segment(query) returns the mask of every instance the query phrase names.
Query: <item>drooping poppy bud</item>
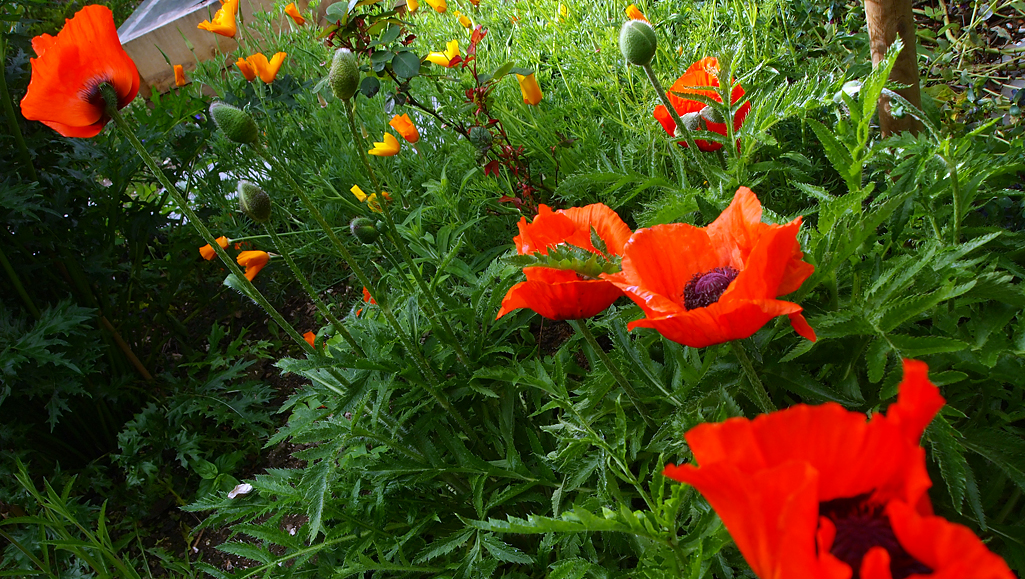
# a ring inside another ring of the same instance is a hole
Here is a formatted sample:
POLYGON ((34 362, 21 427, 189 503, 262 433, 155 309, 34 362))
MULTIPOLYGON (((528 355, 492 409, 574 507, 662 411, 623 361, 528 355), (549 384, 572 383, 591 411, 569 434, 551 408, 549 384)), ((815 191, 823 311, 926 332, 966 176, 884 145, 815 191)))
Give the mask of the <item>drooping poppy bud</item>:
POLYGON ((380 233, 376 227, 374 221, 370 219, 362 217, 356 217, 350 223, 350 229, 352 234, 364 244, 370 245, 376 242, 380 233))
POLYGON ((619 41, 621 52, 628 63, 639 66, 647 66, 651 62, 657 47, 657 36, 651 25, 642 20, 629 20, 622 26, 619 41))
POLYGON ((342 48, 335 52, 329 74, 329 82, 334 96, 341 100, 347 100, 353 97, 357 90, 360 82, 359 71, 355 56, 350 50, 342 48))
POLYGON ((245 111, 220 101, 214 101, 210 107, 210 112, 216 124, 224 133, 229 140, 241 144, 255 144, 259 137, 259 129, 251 115, 245 111))
POLYGON ((248 181, 243 180, 238 183, 237 190, 241 210, 254 221, 258 223, 266 223, 270 218, 272 205, 270 197, 265 191, 255 184, 248 181))

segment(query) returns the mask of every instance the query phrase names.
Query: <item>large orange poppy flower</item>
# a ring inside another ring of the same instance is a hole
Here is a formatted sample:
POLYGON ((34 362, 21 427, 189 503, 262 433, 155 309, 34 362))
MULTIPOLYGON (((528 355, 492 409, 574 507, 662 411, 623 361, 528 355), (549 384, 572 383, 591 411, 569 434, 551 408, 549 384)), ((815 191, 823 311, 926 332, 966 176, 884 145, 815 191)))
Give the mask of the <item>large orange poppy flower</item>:
POLYGON ((111 10, 102 5, 90 5, 77 12, 66 24, 56 37, 46 34, 35 37, 31 44, 38 57, 30 60, 32 69, 29 87, 20 105, 25 119, 41 121, 64 136, 85 138, 97 135, 109 120, 100 87, 105 83, 113 86, 118 98, 118 110, 128 105, 138 93, 140 78, 135 64, 122 47, 116 31, 111 10))
MULTIPOLYGON (((674 93, 703 95, 717 102, 723 102, 716 89, 719 85, 717 76, 720 69, 716 57, 707 57, 691 65, 685 73, 676 80, 667 93, 667 97, 681 117, 690 113, 698 113, 706 107, 705 103, 678 96, 674 93), (688 87, 711 87, 706 90, 688 87)), ((658 105, 654 111, 654 115, 669 135, 673 137, 676 133, 675 122, 664 105, 658 105)), ((751 107, 748 101, 734 114, 733 125, 734 132, 739 130, 751 107)), ((699 121, 710 131, 726 136, 727 130, 725 123, 711 121, 703 117, 699 121)), ((696 140, 696 144, 701 151, 715 151, 722 148, 722 143, 696 140)), ((738 83, 731 91, 731 104, 737 103, 746 93, 738 83)), ((686 142, 681 142, 680 145, 686 146, 686 142)))
POLYGON ((685 436, 698 465, 666 466, 665 476, 695 486, 717 512, 758 578, 846 579, 872 579, 902 579, 919 574, 954 579, 1013 579, 1013 575, 1001 559, 989 551, 969 529, 934 516, 926 491, 931 485, 925 465, 925 451, 919 444, 920 435, 945 401, 927 377, 927 366, 922 362, 906 360, 897 403, 867 419, 864 414, 847 411, 833 402, 814 407, 802 404, 753 419, 733 418, 722 423, 698 425, 685 436))
POLYGON ((600 275, 613 283, 642 308, 647 317, 630 323, 628 327, 651 327, 669 339, 691 347, 701 347, 749 337, 775 316, 788 315, 795 331, 814 342, 815 334, 802 315, 801 305, 775 299, 796 290, 814 272, 814 267, 804 261, 796 236, 801 224, 801 217, 784 226, 761 223, 761 206, 751 189, 740 187, 729 207, 708 227, 700 228, 687 224, 668 224, 640 230, 632 236, 624 249, 621 273, 600 275))
MULTIPOLYGON (((523 271, 528 281, 516 284, 506 293, 496 319, 516 309, 528 308, 549 319, 559 320, 587 318, 599 314, 623 294, 613 283, 597 279, 586 279, 574 271, 540 267, 526 267, 523 271)), ((520 256, 537 252, 545 255, 558 244, 566 243, 598 254, 591 241, 591 228, 605 243, 608 254, 619 256, 631 234, 630 229, 612 209, 602 204, 593 204, 584 207, 553 211, 545 205, 540 205, 538 215, 529 225, 524 216, 518 224, 520 234, 513 238, 520 256)))

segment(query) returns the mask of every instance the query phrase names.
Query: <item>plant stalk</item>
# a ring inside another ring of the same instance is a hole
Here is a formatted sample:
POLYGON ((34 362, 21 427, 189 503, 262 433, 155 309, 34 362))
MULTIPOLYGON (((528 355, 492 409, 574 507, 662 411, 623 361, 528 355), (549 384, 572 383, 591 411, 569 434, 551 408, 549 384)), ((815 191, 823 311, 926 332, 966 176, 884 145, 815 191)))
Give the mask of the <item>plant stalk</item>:
POLYGON ((654 430, 658 429, 655 424, 647 413, 636 392, 620 369, 597 342, 594 336, 589 329, 585 321, 581 320, 571 320, 570 323, 580 333, 612 375, 617 383, 625 392, 641 416, 646 425, 654 430))
POLYGON ((673 106, 649 63, 649 64, 641 66, 651 84, 655 90, 660 100, 666 108, 677 127, 677 131, 682 134, 687 144, 687 148, 697 165, 706 176, 705 168, 695 141, 690 131, 683 122, 675 108, 673 106))
POLYGON ((407 264, 414 279, 424 296, 429 316, 436 327, 441 327, 461 364, 471 372, 474 368, 446 318, 440 314, 441 310, 435 294, 427 285, 404 243, 401 243, 401 238, 389 208, 383 195, 383 191, 364 150, 363 143, 355 124, 354 104, 347 102, 345 106, 348 117, 350 128, 356 141, 356 146, 368 175, 377 193, 384 218, 391 234, 390 237, 393 245, 397 247, 401 256, 407 264))
POLYGON ((365 352, 346 328, 331 312, 327 305, 323 302, 304 274, 299 268, 291 256, 289 249, 285 245, 269 222, 264 224, 265 228, 272 241, 300 284, 307 293, 322 316, 329 321, 333 327, 360 356, 366 357, 365 352))
POLYGON ((753 400, 760 408, 763 412, 768 413, 772 412, 776 410, 760 378, 757 374, 750 358, 739 340, 731 340, 729 343, 734 353, 741 365, 750 383, 753 396, 753 400))
MULTIPOLYGON (((284 176, 294 191, 327 235, 333 246, 341 255, 362 285, 368 289, 388 322, 393 328, 400 341, 410 354, 425 380, 424 387, 442 408, 451 415, 470 440, 477 444, 479 439, 457 409, 453 407, 437 386, 439 377, 422 352, 413 342, 396 319, 389 303, 377 290, 353 256, 337 236, 322 214, 291 175, 289 171, 267 154, 261 145, 252 146, 257 155, 284 176)), ((304 345, 310 346, 303 338, 304 345)))
POLYGON ((111 99, 107 93, 113 93, 113 88, 106 84, 109 90, 103 90, 105 99, 108 104, 107 112, 123 135, 135 149, 149 169, 177 204, 179 209, 213 249, 227 268, 247 290, 247 295, 252 299, 298 344, 308 353, 316 353, 315 349, 291 326, 244 274, 239 266, 217 242, 215 238, 198 216, 191 208, 183 196, 164 174, 154 158, 148 152, 121 115, 116 106, 117 98, 115 93, 111 99))

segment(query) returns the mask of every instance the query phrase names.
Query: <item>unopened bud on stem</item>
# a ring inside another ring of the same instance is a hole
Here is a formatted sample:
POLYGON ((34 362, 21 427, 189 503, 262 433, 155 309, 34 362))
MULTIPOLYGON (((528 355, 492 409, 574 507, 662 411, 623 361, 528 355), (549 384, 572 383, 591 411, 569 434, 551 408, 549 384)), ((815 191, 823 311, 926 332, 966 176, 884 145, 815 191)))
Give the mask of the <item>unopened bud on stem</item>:
POLYGON ((619 41, 621 51, 626 61, 630 64, 641 66, 648 66, 653 59, 657 46, 657 36, 650 24, 641 20, 629 20, 622 26, 619 41))
POLYGON ((356 217, 350 223, 350 229, 353 235, 363 243, 368 245, 376 242, 379 237, 379 232, 372 220, 364 217, 356 217))
POLYGON ((347 100, 353 97, 359 86, 360 77, 355 55, 350 50, 342 48, 336 51, 333 58, 329 74, 329 83, 335 97, 341 100, 347 100))
POLYGON ((238 183, 237 188, 240 206, 241 210, 254 221, 260 223, 266 222, 270 219, 271 211, 271 200, 269 196, 265 191, 255 184, 248 181, 243 180, 238 183))
POLYGON ((220 101, 214 101, 210 107, 210 112, 216 124, 223 132, 228 139, 239 144, 257 144, 259 136, 259 129, 251 115, 245 111, 220 101))

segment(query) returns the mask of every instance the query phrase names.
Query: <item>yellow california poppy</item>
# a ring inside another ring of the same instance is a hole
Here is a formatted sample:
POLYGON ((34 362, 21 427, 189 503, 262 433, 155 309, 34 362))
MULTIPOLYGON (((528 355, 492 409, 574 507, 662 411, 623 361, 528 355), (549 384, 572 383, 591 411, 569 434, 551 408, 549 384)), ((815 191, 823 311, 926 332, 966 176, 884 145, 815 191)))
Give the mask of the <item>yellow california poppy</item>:
POLYGON ((519 82, 524 103, 531 105, 536 105, 542 100, 543 96, 542 92, 535 78, 534 72, 525 76, 517 74, 516 76, 519 82))
POLYGON ((460 56, 458 40, 452 40, 447 43, 447 49, 443 52, 433 52, 429 53, 426 59, 431 62, 447 68, 454 66, 459 63, 455 59, 460 56))

